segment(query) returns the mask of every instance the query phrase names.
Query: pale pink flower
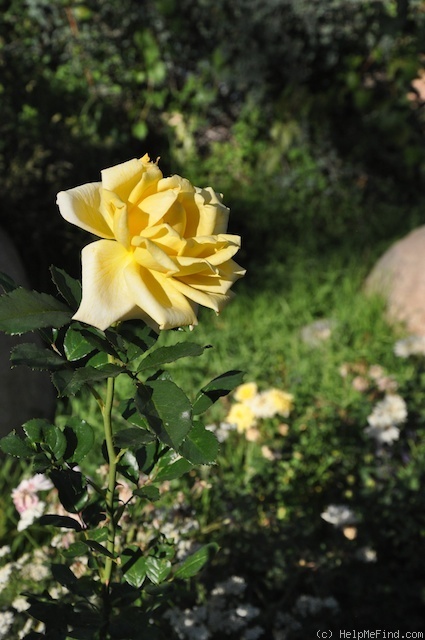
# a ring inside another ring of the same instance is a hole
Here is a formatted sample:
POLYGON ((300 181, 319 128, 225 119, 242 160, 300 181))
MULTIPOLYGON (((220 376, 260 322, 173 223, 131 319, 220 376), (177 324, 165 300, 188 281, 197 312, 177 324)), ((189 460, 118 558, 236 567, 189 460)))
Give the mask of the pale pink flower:
POLYGON ((12 491, 12 499, 17 510, 21 514, 30 509, 34 509, 40 501, 37 495, 38 491, 50 490, 53 486, 52 482, 43 474, 35 474, 32 478, 22 480, 18 486, 12 491))
POLYGON ((352 383, 353 388, 357 391, 362 392, 366 391, 369 387, 369 383, 367 379, 362 376, 358 375, 353 378, 352 383))
POLYGON ((22 531, 27 528, 31 525, 39 518, 43 515, 45 507, 45 503, 37 499, 37 503, 28 508, 23 512, 22 511, 21 516, 17 526, 18 531, 22 531))

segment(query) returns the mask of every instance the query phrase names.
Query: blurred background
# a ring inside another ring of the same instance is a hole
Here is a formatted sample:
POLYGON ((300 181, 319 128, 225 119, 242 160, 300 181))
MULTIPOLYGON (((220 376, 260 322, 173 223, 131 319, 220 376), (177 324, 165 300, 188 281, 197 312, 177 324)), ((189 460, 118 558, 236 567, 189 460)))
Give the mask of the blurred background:
POLYGON ((358 252, 359 260, 379 251, 383 244, 421 222, 423 214, 425 59, 424 53, 425 3, 420 0, 174 0, 121 0, 78 2, 59 0, 3 0, 0 27, 0 171, 2 183, 1 224, 18 245, 36 287, 47 287, 47 267, 53 262, 77 274, 79 233, 61 220, 55 205, 55 192, 99 178, 100 169, 148 152, 153 159, 160 155, 164 174, 181 173, 200 186, 212 184, 232 209, 231 226, 245 238, 242 261, 249 270, 250 285, 267 277, 285 278, 286 266, 294 253, 325 254, 335 251, 358 252))

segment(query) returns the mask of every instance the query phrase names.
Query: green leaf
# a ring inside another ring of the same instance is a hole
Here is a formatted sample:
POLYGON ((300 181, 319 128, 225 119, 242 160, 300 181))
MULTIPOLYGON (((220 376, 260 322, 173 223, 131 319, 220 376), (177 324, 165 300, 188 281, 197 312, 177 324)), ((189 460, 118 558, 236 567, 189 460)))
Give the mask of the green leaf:
POLYGON ((135 454, 128 449, 122 456, 119 461, 117 468, 118 472, 135 484, 137 484, 139 480, 139 466, 135 454))
POLYGON ((105 526, 101 528, 95 529, 94 530, 90 532, 90 539, 99 542, 105 542, 108 538, 108 530, 105 526))
POLYGON ((93 428, 85 420, 81 420, 75 417, 67 418, 67 424, 64 430, 64 434, 67 442, 67 447, 63 457, 70 462, 80 463, 92 449, 95 441, 95 434, 93 428))
POLYGON ((64 434, 60 428, 54 425, 46 423, 42 428, 42 439, 41 445, 45 444, 53 455, 56 460, 60 460, 63 456, 65 452, 67 446, 67 442, 66 438, 64 434))
MULTIPOLYGON (((87 504, 81 512, 81 518, 87 528, 91 529, 91 538, 94 538, 95 527, 99 527, 100 523, 104 524, 107 518, 105 508, 106 490, 104 491, 99 487, 98 494, 103 496, 101 500, 92 501, 87 504)), ((108 529, 102 525, 100 531, 107 531, 108 529)), ((88 485, 93 486, 89 479, 88 480, 88 485)), ((95 539, 99 542, 99 537, 95 539)))
POLYGON ((46 327, 50 327, 59 328, 69 322, 71 318, 71 312, 68 307, 48 294, 31 291, 20 287, 8 293, 0 296, 0 330, 13 335, 35 330, 46 327))
POLYGON ((32 465, 34 473, 45 473, 51 466, 51 461, 49 457, 45 453, 41 452, 37 452, 34 457, 32 461, 32 465))
POLYGON ((47 420, 43 419, 32 419, 21 425, 24 431, 30 441, 35 444, 40 444, 43 438, 43 430, 46 426, 51 424, 47 420))
POLYGON ((148 326, 140 320, 136 320, 132 321, 126 321, 122 323, 115 329, 116 333, 122 337, 129 345, 135 345, 138 349, 140 354, 145 352, 148 350, 154 345, 158 338, 158 334, 156 333, 148 326))
POLYGON ((187 459, 181 458, 160 469, 158 473, 155 478, 155 482, 171 481, 180 477, 192 469, 193 465, 187 459))
MULTIPOLYGON (((106 334, 98 329, 91 327, 81 325, 81 334, 93 347, 99 351, 109 354, 115 357, 120 357, 115 346, 108 338, 106 334)), ((108 331, 108 335, 111 335, 111 339, 113 337, 113 333, 108 331)))
POLYGON ((61 548, 61 554, 67 558, 75 558, 80 556, 84 556, 87 552, 87 547, 85 543, 81 541, 78 541, 70 544, 68 548, 61 548))
POLYGON ((209 347, 203 347, 197 344, 188 342, 183 342, 170 346, 164 346, 152 351, 143 358, 137 370, 138 373, 147 369, 155 367, 156 368, 161 366, 166 363, 173 362, 181 358, 191 356, 197 356, 202 355, 204 349, 209 347))
POLYGON ((35 455, 35 450, 30 447, 18 436, 17 436, 15 431, 13 431, 6 436, 0 439, 0 447, 2 451, 6 454, 11 455, 15 457, 22 458, 27 458, 31 457, 35 455))
POLYGON ((50 268, 52 279, 58 290, 58 291, 72 309, 76 309, 80 304, 82 296, 82 289, 80 281, 77 280, 68 275, 65 271, 52 265, 50 268))
POLYGON ((146 573, 148 577, 155 585, 159 585, 167 578, 171 571, 172 566, 170 561, 166 558, 159 558, 151 556, 148 556, 146 560, 146 573))
POLYGON ((151 501, 157 501, 160 497, 160 493, 157 487, 150 485, 137 489, 133 491, 133 495, 135 495, 141 498, 144 498, 151 501))
POLYGON ((53 371, 62 368, 66 362, 61 356, 53 351, 54 350, 44 348, 34 343, 24 343, 16 346, 12 349, 10 359, 13 366, 26 365, 32 369, 47 370, 53 371))
POLYGON ((178 448, 192 427, 192 414, 190 401, 181 389, 170 380, 155 380, 145 384, 140 384, 135 398, 136 405, 139 410, 146 418, 151 428, 162 442, 174 449, 178 448))
POLYGON ((5 273, 0 271, 0 287, 3 289, 4 293, 8 293, 19 287, 19 285, 9 276, 5 273))
POLYGON ((157 440, 144 446, 136 451, 136 457, 140 472, 144 473, 147 475, 149 475, 153 468, 157 460, 158 448, 159 444, 157 440))
POLYGON ((141 428, 134 427, 130 428, 124 429, 116 433, 114 439, 116 445, 120 448, 135 447, 137 448, 149 443, 155 441, 156 436, 149 431, 141 428))
POLYGON ((124 419, 131 424, 141 428, 145 428, 148 424, 146 418, 140 414, 136 406, 133 398, 126 400, 121 402, 119 406, 119 410, 124 419))
POLYGON ((68 469, 52 469, 49 474, 52 481, 58 491, 59 499, 65 510, 71 513, 76 513, 80 512, 88 500, 88 494, 86 484, 83 476, 80 472, 68 469))
POLYGON ((64 349, 66 357, 69 361, 75 361, 84 357, 94 351, 95 347, 90 343, 86 339, 82 334, 81 329, 81 325, 78 323, 73 323, 67 330, 64 340, 64 349))
POLYGON ((77 578, 68 566, 63 564, 52 563, 51 568, 52 574, 54 579, 62 585, 66 586, 77 582, 77 578))
POLYGON ((240 371, 229 371, 215 378, 204 387, 200 391, 193 405, 193 414, 198 415, 204 412, 208 409, 221 397, 226 395, 243 382, 244 373, 240 371))
POLYGON ((105 365, 109 363, 108 354, 104 352, 96 352, 92 355, 88 361, 85 366, 90 366, 96 369, 100 368, 105 365))
POLYGON ((85 546, 86 545, 91 549, 102 555, 109 557, 113 559, 115 558, 114 554, 112 553, 105 547, 98 542, 94 540, 93 540, 88 539, 84 541, 85 546))
POLYGON ((74 395, 86 384, 92 384, 104 380, 109 377, 115 377, 126 370, 121 367, 111 364, 106 364, 96 368, 88 366, 79 368, 75 370, 64 370, 52 373, 52 380, 61 397, 74 395))
POLYGON ((132 545, 126 548, 121 556, 121 570, 127 583, 137 589, 141 587, 146 577, 147 568, 146 565, 146 560, 140 548, 134 545, 132 545))
POLYGON ((193 464, 213 464, 217 457, 219 449, 219 444, 215 435, 204 427, 202 423, 196 422, 179 448, 179 452, 182 456, 193 464))
POLYGON ((211 543, 206 545, 205 545, 199 549, 193 554, 186 558, 174 573, 175 578, 187 579, 195 576, 204 565, 211 559, 212 555, 216 553, 220 547, 215 543, 211 543))
POLYGON ((62 528, 68 528, 73 529, 76 531, 82 531, 82 528, 78 521, 68 516, 61 516, 53 514, 42 515, 38 522, 38 524, 46 526, 54 526, 62 528))

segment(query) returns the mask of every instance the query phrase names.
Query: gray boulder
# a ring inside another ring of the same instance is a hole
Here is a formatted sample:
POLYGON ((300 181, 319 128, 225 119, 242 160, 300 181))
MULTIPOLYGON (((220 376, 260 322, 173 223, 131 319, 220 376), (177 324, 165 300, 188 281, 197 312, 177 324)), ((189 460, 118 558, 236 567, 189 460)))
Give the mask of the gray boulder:
POLYGON ((378 261, 367 278, 365 284, 365 293, 378 294, 385 298, 387 305, 388 320, 403 323, 410 334, 425 335, 425 226, 421 226, 391 246, 378 261))
MULTIPOLYGON (((0 438, 15 428, 18 428, 29 419, 37 417, 53 418, 55 409, 55 396, 54 389, 47 372, 32 371, 28 367, 20 366, 11 369, 9 357, 11 349, 16 345, 23 342, 37 342, 37 335, 27 334, 23 336, 9 336, 0 331, 0 438)), ((0 270, 10 276, 17 284, 28 287, 28 283, 23 266, 16 249, 8 235, 0 227, 0 270)))

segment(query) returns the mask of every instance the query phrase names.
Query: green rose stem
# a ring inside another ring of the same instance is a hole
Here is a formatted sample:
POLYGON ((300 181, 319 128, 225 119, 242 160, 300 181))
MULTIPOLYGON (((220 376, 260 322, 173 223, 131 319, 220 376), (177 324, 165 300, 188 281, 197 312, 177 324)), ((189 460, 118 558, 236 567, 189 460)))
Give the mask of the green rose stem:
MULTIPOLYGON (((108 537, 106 546, 110 556, 106 556, 105 565, 102 578, 103 586, 103 601, 104 623, 101 633, 101 640, 106 639, 108 631, 110 611, 110 604, 109 600, 110 592, 110 585, 112 577, 114 565, 116 527, 114 505, 118 458, 115 449, 113 441, 112 416, 112 411, 114 395, 114 385, 115 381, 113 377, 108 377, 107 383, 105 403, 102 410, 103 416, 105 438, 109 463, 108 482, 106 494, 106 508, 108 520, 108 537)), ((108 356, 109 363, 113 361, 113 356, 108 356)))

